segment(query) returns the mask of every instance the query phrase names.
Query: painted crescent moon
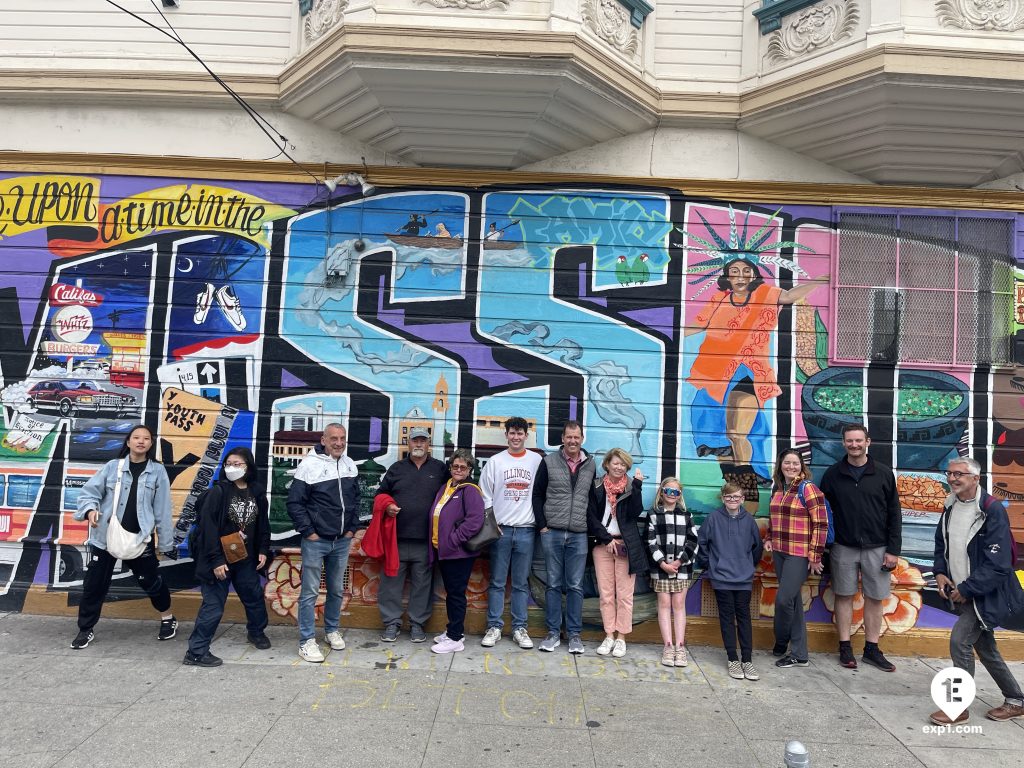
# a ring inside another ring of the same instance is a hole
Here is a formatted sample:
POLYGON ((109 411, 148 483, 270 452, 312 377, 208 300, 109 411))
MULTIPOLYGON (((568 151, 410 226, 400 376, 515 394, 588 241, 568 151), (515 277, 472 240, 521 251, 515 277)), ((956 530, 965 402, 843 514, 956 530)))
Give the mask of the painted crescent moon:
POLYGON ((191 258, 183 256, 178 256, 178 271, 181 273, 188 273, 192 271, 194 267, 194 264, 191 258), (181 266, 182 261, 187 262, 189 267, 186 269, 181 266))

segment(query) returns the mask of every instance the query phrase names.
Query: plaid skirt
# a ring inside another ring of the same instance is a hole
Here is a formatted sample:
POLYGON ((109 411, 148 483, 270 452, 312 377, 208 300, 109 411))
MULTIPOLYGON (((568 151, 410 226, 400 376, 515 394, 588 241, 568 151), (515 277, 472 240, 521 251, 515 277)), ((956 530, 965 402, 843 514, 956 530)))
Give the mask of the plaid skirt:
POLYGON ((690 585, 690 580, 682 578, 676 579, 672 579, 651 577, 651 588, 656 593, 680 593, 688 589, 690 585))

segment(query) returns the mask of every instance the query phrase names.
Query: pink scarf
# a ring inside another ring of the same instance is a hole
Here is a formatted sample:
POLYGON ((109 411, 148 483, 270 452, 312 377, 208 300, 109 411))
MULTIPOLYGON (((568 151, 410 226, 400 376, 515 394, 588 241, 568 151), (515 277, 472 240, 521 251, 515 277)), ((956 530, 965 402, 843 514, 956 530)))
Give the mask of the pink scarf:
POLYGON ((616 506, 619 495, 624 491, 628 479, 625 475, 617 481, 611 479, 610 475, 606 474, 603 479, 603 485, 606 491, 612 518, 616 518, 616 506))

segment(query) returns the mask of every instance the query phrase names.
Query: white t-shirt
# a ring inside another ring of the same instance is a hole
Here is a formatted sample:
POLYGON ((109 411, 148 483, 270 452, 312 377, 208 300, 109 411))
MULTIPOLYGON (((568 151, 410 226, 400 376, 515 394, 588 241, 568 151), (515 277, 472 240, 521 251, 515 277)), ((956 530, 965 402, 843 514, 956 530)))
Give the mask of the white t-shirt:
POLYGON ((528 450, 515 457, 506 449, 492 457, 485 466, 482 472, 480 485, 485 507, 493 507, 496 521, 500 525, 515 526, 534 526, 535 520, 532 505, 532 487, 541 458, 539 454, 528 450))

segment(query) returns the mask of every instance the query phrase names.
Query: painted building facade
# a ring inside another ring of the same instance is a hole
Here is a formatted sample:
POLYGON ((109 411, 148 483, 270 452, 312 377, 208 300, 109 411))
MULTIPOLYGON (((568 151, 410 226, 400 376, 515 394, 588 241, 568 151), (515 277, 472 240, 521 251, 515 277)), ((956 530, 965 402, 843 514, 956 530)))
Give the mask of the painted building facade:
MULTIPOLYGON (((582 420, 590 452, 624 447, 648 477, 681 476, 687 505, 701 517, 712 509, 725 478, 743 485, 750 509, 765 517, 774 456, 784 447, 800 447, 818 474, 840 457, 843 424, 865 422, 872 433, 871 455, 896 468, 903 509, 904 548, 885 620, 891 633, 952 624, 929 579, 935 524, 947 491, 941 470, 952 456, 970 454, 983 463, 993 491, 1008 502, 1016 537, 1024 543, 1024 478, 1020 458, 1024 381, 1015 368, 1024 311, 1018 264, 1024 253, 1024 218, 1008 195, 922 196, 912 190, 782 185, 752 194, 740 184, 718 186, 494 175, 488 183, 453 184, 442 175, 422 173, 422 183, 339 187, 330 195, 314 184, 247 178, 8 172, 0 174, 0 309, 3 313, 0 463, 0 609, 32 609, 40 595, 73 607, 81 588, 85 527, 70 516, 83 482, 118 450, 131 425, 143 420, 159 432, 159 453, 171 477, 178 538, 184 538, 194 502, 231 446, 251 447, 269 483, 275 547, 280 549, 266 594, 279 620, 295 618, 297 541, 283 504, 293 468, 326 422, 345 423, 367 510, 382 471, 402 454, 409 425, 430 427, 436 451, 461 446, 493 451, 495 421, 518 414, 537 426, 531 440, 542 450, 556 450, 564 421, 582 420), (728 267, 746 266, 743 286, 728 267)), ((350 572, 351 605, 373 606, 379 570, 357 552, 350 572)), ((826 583, 812 581, 804 598, 812 623, 829 624, 833 599, 826 583)), ((766 558, 755 595, 762 619, 773 611, 774 575, 766 558)), ((194 588, 190 562, 163 562, 165 576, 182 593, 194 588)), ((653 622, 655 600, 638 579, 637 623, 653 622)), ((472 607, 485 604, 486 561, 481 560, 471 586, 472 607)), ((713 603, 692 590, 690 614, 710 616, 713 603)), ((134 597, 132 580, 119 579, 114 596, 134 597)))

